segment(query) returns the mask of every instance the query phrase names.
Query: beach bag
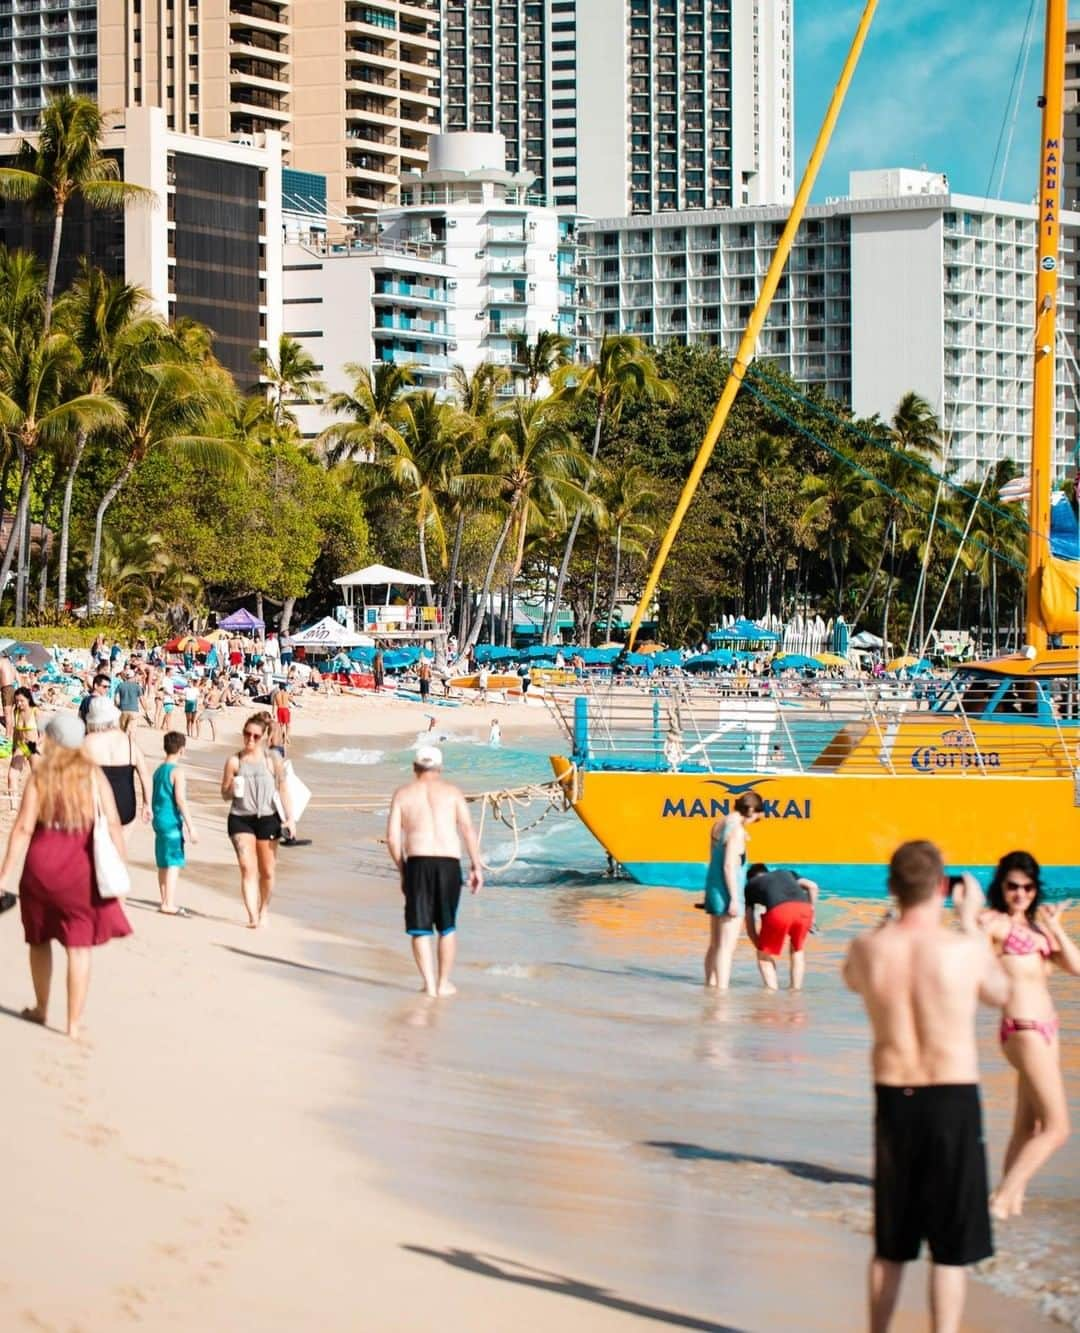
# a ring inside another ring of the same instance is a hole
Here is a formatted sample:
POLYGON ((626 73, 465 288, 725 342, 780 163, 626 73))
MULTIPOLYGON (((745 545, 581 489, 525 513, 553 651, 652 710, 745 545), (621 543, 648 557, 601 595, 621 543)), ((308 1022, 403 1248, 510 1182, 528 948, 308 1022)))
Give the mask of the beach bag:
POLYGON ((129 894, 131 885, 129 872, 111 836, 108 819, 103 809, 95 781, 94 786, 95 814, 93 833, 93 857, 98 894, 103 898, 120 898, 129 894))

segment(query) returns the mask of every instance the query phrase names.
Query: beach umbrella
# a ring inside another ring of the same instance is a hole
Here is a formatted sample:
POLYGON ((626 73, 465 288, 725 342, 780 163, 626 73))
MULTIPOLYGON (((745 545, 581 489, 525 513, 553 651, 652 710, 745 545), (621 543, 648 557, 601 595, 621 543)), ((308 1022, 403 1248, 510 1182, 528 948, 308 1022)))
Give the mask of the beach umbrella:
POLYGON ((817 659, 803 654, 792 653, 775 656, 770 667, 774 673, 790 670, 803 671, 807 670, 816 671, 821 669, 821 664, 817 659))
POLYGON ((735 655, 727 649, 716 649, 706 653, 696 655, 688 659, 683 665, 686 670, 694 673, 708 671, 713 671, 731 666, 735 660, 735 655))
POLYGON ((211 652, 213 645, 209 639, 189 634, 175 636, 164 645, 166 651, 173 652, 203 654, 211 652))
POLYGON ((14 647, 4 650, 9 657, 16 658, 35 669, 41 669, 51 663, 51 654, 42 644, 23 642, 17 642, 14 647))
POLYGON ((891 660, 887 665, 885 669, 890 672, 903 670, 915 666, 919 659, 908 655, 891 660))
POLYGON ((825 666, 845 666, 848 664, 846 658, 835 653, 827 652, 822 652, 815 655, 816 661, 825 666))

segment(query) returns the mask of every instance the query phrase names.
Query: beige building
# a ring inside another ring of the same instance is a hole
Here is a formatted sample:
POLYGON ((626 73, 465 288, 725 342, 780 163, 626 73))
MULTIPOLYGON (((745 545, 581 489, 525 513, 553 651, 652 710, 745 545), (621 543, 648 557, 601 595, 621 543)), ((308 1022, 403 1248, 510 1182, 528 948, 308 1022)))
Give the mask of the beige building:
POLYGON ((251 141, 265 132, 280 133, 287 161, 296 169, 326 174, 328 205, 333 212, 367 213, 398 200, 398 176, 426 166, 428 135, 439 128, 439 0, 97 0, 96 11, 88 0, 8 0, 0 6, 0 131, 32 131, 45 97, 64 90, 94 93, 104 110, 153 105, 165 111, 167 129, 215 139, 251 141))

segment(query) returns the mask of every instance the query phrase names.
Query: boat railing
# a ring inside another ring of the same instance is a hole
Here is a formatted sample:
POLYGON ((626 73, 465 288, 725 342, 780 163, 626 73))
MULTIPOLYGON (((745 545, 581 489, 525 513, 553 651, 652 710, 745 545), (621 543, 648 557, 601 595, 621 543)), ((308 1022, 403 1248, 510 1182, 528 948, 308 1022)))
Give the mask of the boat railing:
POLYGON ((967 713, 959 700, 953 712, 936 712, 918 707, 912 698, 880 699, 871 689, 853 690, 842 700, 833 699, 827 709, 819 699, 775 693, 765 697, 731 696, 681 681, 649 689, 589 686, 550 691, 547 702, 566 734, 578 767, 677 772, 836 772, 886 775, 939 772, 990 777, 1002 772, 1038 775, 1080 773, 1077 736, 1055 716, 1052 725, 1024 725, 1025 719, 993 726, 967 713))

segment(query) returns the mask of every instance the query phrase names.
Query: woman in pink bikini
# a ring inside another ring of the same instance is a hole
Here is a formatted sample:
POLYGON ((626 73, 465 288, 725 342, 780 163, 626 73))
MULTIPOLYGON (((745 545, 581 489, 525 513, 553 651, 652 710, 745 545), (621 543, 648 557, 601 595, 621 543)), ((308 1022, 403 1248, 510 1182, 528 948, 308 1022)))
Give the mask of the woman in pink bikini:
POLYGON ((1060 1063, 1057 1017, 1048 986, 1051 964, 1080 977, 1080 949, 1061 928, 1058 908, 1041 903, 1040 868, 1034 857, 1023 851, 1013 851, 1000 860, 988 892, 988 908, 980 920, 1013 984, 1000 1024, 1000 1039, 1006 1058, 1018 1073, 1017 1101, 1012 1134, 1005 1154, 1003 1178, 991 1198, 991 1212, 999 1221, 1022 1213, 1026 1187, 1037 1170, 1065 1143, 1069 1135, 1068 1110, 1060 1063))

